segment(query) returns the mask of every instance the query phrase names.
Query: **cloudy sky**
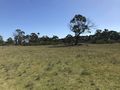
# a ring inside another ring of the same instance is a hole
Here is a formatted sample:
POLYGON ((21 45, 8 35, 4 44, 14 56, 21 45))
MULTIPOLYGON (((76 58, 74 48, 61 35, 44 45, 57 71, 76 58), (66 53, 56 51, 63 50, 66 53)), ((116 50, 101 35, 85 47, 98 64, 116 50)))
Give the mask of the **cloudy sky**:
MULTIPOLYGON (((102 29, 107 28, 111 30, 115 30, 120 31, 120 0, 0 0, 0 36, 1 34, 4 38, 5 39, 12 35, 12 34, 15 30, 15 29, 19 28, 23 30, 28 34, 32 32, 40 32, 41 36, 44 35, 52 36, 53 35, 58 35, 59 37, 63 37, 70 33, 72 34, 72 33, 69 29, 69 25, 68 27, 69 22, 75 14, 81 14, 85 16, 91 20, 96 26, 96 28, 102 29)), ((94 30, 91 32, 94 33, 94 30)))

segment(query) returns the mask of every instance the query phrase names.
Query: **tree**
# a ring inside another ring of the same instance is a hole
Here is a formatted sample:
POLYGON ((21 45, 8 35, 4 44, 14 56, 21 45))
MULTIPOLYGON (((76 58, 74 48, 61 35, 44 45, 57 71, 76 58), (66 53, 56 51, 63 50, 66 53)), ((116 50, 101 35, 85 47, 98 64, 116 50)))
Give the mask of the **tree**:
POLYGON ((7 44, 13 44, 14 42, 12 38, 10 36, 7 40, 7 44))
POLYGON ((4 43, 3 38, 0 34, 0 45, 2 45, 4 43))
POLYGON ((86 17, 79 14, 77 16, 76 14, 70 22, 70 27, 71 31, 75 33, 75 45, 79 44, 78 43, 79 38, 80 34, 84 33, 86 31, 90 32, 90 28, 94 26, 93 25, 90 21, 86 19, 86 17))
POLYGON ((37 34, 39 38, 40 33, 38 32, 37 34))
POLYGON ((65 44, 70 45, 72 45, 74 40, 73 41, 73 36, 70 34, 68 34, 65 38, 64 40, 65 44))
POLYGON ((102 36, 101 36, 104 40, 105 41, 107 42, 110 38, 109 37, 109 30, 108 29, 104 29, 103 33, 102 31, 102 36))
POLYGON ((39 37, 40 43, 40 44, 45 45, 51 44, 52 42, 52 38, 51 38, 46 35, 44 37, 43 35, 40 39, 39 37))
POLYGON ((30 37, 30 41, 35 43, 36 42, 38 41, 38 37, 39 33, 38 35, 35 33, 31 33, 30 37))
POLYGON ((23 45, 26 45, 24 46, 29 45, 30 45, 30 35, 26 35, 25 37, 24 35, 23 45))
POLYGON ((96 29, 96 32, 94 36, 94 39, 97 40, 102 38, 102 30, 98 29, 97 31, 96 29))
POLYGON ((13 34, 15 42, 15 45, 22 45, 22 41, 24 40, 25 32, 20 29, 16 29, 16 30, 13 34))
POLYGON ((59 40, 59 37, 55 35, 53 35, 52 40, 55 41, 59 40))
POLYGON ((119 40, 120 38, 120 36, 118 32, 114 31, 109 31, 109 39, 112 40, 119 40))
POLYGON ((46 34, 45 36, 43 36, 40 38, 42 42, 43 41, 50 41, 50 36, 49 38, 46 34))

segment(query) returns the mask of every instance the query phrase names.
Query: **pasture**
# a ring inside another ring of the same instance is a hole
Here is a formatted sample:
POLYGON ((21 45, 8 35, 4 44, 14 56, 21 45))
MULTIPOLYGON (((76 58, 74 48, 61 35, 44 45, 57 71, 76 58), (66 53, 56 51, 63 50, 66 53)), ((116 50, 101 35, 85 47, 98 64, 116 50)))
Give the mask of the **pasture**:
POLYGON ((120 90, 120 44, 115 44, 93 45, 91 44, 87 46, 85 45, 69 47, 63 47, 43 46, 25 46, 27 47, 21 46, 10 46, 0 47, 0 90, 120 90))

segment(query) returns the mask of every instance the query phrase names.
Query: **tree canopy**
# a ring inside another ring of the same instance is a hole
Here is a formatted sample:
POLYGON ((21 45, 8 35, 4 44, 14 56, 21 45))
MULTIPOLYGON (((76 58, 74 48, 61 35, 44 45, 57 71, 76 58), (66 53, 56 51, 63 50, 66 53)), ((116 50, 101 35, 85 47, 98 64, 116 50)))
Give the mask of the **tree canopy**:
POLYGON ((78 43, 78 41, 80 34, 84 33, 85 31, 90 32, 90 27, 92 26, 89 26, 90 22, 88 21, 86 17, 79 14, 77 16, 76 14, 70 22, 70 27, 71 31, 75 33, 75 45, 79 44, 78 43))

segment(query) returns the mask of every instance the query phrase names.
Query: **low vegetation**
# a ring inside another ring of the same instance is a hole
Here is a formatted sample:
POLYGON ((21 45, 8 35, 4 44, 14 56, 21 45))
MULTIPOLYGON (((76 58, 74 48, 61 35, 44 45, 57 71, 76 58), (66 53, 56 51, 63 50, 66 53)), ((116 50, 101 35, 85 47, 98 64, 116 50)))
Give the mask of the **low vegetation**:
POLYGON ((0 90, 120 90, 120 54, 120 44, 113 44, 95 45, 87 44, 89 45, 84 45, 71 47, 40 46, 35 46, 37 47, 31 46, 24 47, 22 46, 1 46, 0 49, 0 90))

